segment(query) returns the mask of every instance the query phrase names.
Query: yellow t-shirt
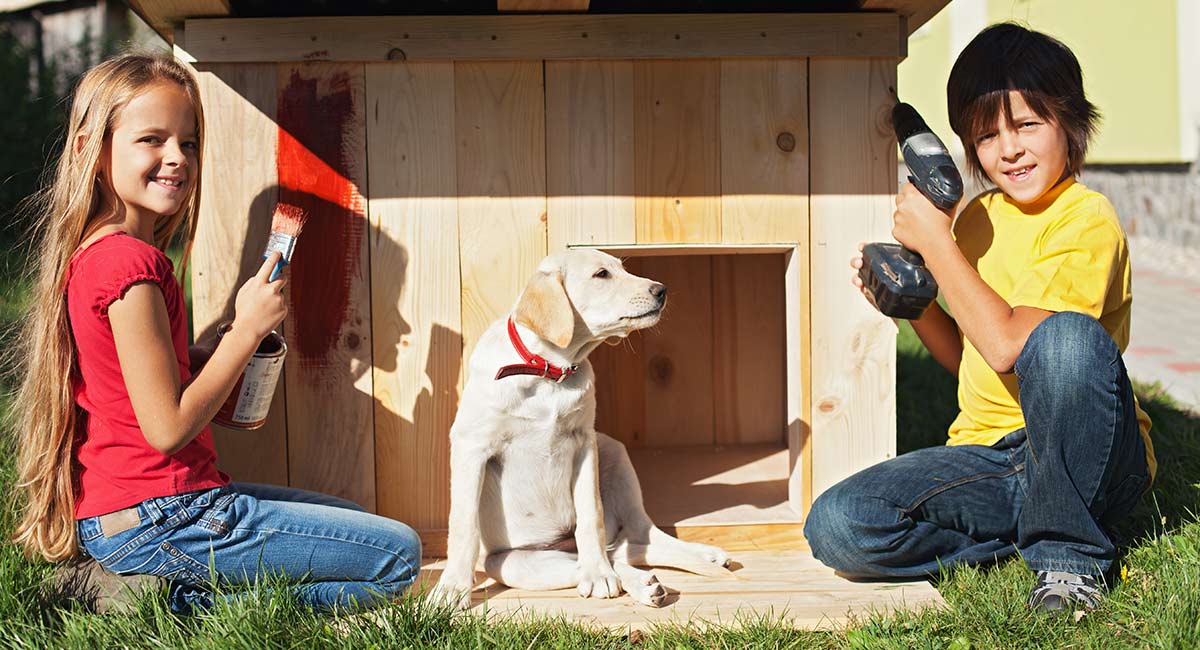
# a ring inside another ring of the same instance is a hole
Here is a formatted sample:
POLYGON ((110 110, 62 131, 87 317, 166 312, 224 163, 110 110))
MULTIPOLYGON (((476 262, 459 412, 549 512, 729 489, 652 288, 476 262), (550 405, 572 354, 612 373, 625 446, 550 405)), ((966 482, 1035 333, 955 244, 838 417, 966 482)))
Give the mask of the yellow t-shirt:
MULTIPOLYGON (((1131 308, 1131 273, 1125 234, 1113 207, 1104 196, 1068 178, 1047 192, 1034 206, 1018 207, 997 189, 971 200, 954 222, 954 235, 960 250, 986 283, 1013 307, 1028 306, 1056 312, 1073 311, 1097 318, 1123 352, 1128 344, 1131 308)), ((949 445, 972 444, 992 445, 1011 432, 1025 426, 1018 399, 1016 374, 999 374, 993 371, 965 335, 957 385, 960 413, 949 429, 949 445)), ((1151 421, 1138 405, 1136 414, 1145 443, 1151 480, 1157 470, 1149 433, 1151 421)))

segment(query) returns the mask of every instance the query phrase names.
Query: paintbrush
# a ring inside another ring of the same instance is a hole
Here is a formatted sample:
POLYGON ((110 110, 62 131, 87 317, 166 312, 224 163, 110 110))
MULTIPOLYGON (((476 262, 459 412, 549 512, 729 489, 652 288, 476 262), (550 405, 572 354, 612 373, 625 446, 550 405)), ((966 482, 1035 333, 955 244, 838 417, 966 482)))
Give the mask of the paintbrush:
POLYGON ((284 266, 289 263, 298 238, 307 216, 304 210, 292 205, 279 203, 276 207, 273 215, 271 231, 264 254, 264 260, 273 252, 277 251, 281 253, 281 257, 272 272, 269 281, 273 282, 281 275, 284 266))

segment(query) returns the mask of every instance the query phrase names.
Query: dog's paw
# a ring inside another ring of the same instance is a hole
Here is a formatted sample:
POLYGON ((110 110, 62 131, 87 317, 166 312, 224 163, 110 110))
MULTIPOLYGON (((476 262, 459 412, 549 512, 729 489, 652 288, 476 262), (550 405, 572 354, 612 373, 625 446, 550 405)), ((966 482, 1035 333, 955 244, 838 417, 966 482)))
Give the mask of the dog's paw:
POLYGON ((426 597, 428 601, 436 606, 464 610, 469 608, 471 604, 471 592, 473 587, 472 583, 456 580, 444 580, 439 581, 426 597))
POLYGON ((653 572, 645 571, 641 578, 640 584, 634 585, 622 585, 635 601, 650 607, 662 607, 667 597, 667 591, 653 572))
POLYGON ((701 544, 702 550, 702 557, 709 563, 719 567, 726 568, 730 566, 732 560, 728 553, 722 549, 718 547, 701 544))
POLYGON ((613 598, 622 593, 620 581, 614 570, 610 567, 598 567, 590 571, 585 570, 582 574, 578 584, 578 592, 582 597, 613 598))

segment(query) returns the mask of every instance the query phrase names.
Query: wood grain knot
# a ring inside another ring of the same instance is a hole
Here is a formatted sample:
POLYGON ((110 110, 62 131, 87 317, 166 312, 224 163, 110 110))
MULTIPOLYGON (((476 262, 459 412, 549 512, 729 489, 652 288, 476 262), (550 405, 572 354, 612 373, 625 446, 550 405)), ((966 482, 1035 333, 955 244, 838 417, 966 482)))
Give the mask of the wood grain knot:
POLYGON ((649 369, 650 378, 657 383, 663 385, 668 384, 674 372, 673 362, 668 358, 660 355, 650 360, 649 369))
POLYGON ((792 152, 795 148, 796 143, 794 134, 787 132, 782 132, 777 136, 776 141, 777 147, 784 152, 792 152))
POLYGON ((837 411, 840 405, 840 401, 836 398, 831 397, 822 400, 818 402, 817 407, 820 412, 828 414, 837 411))
POLYGON ((387 60, 398 61, 403 61, 407 59, 406 54, 403 49, 397 48, 393 48, 388 51, 386 56, 387 60))

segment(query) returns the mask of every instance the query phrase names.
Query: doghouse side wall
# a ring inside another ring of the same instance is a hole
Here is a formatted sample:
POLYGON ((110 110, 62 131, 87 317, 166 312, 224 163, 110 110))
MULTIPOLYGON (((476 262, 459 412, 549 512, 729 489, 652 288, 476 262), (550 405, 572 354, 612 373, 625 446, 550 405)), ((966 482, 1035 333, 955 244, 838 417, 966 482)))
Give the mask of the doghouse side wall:
POLYGON ((197 64, 209 122, 204 193, 193 273, 195 330, 202 334, 232 315, 232 295, 259 261, 276 198, 297 202, 312 215, 295 253, 286 334, 290 347, 286 375, 267 426, 256 433, 216 429, 221 465, 238 480, 277 482, 338 494, 420 529, 434 554, 448 513, 448 435, 469 350, 488 322, 505 314, 543 254, 569 244, 708 243, 796 243, 812 257, 800 265, 798 315, 803 350, 802 409, 790 422, 789 439, 807 442, 804 423, 811 422, 817 487, 894 451, 894 330, 849 289, 847 258, 857 241, 886 238, 894 180, 894 143, 877 117, 894 82, 895 58, 562 62, 197 64))

